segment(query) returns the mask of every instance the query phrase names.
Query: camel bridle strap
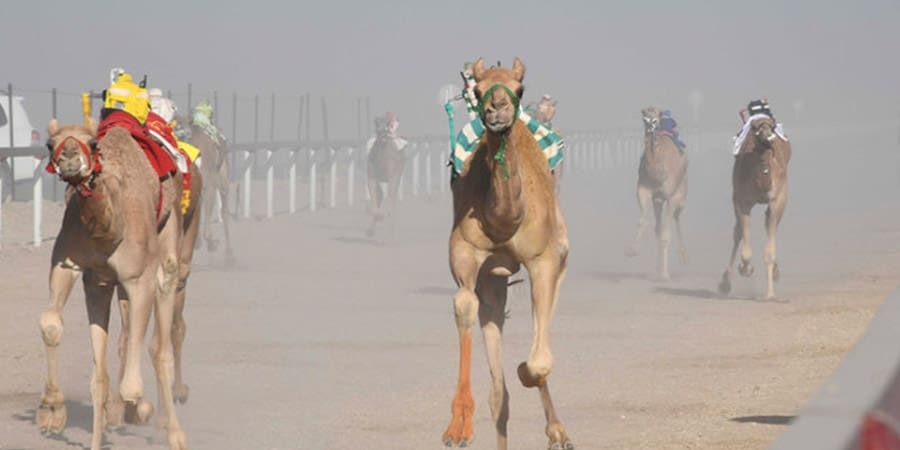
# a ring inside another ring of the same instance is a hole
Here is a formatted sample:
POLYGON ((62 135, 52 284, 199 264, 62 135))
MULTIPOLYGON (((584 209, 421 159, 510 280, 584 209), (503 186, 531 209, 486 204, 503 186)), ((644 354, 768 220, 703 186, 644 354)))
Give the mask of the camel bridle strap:
POLYGON ((57 174, 62 178, 57 164, 66 143, 71 140, 76 142, 84 157, 84 164, 86 164, 89 171, 90 175, 87 179, 69 179, 63 178, 66 182, 74 187, 82 197, 89 197, 92 195, 91 186, 94 180, 101 170, 102 166, 100 159, 99 153, 96 149, 92 149, 84 142, 72 136, 65 136, 53 149, 52 155, 47 167, 48 172, 57 174))
MULTIPOLYGON (((506 148, 508 132, 502 134, 500 146, 493 159, 499 163, 501 168, 502 174, 504 180, 509 180, 510 177, 506 155, 506 148)), ((518 115, 520 101, 517 95, 508 87, 501 83, 495 83, 480 97, 489 99, 498 88, 505 90, 513 104, 515 114, 518 115)), ((485 108, 486 101, 480 100, 477 106, 480 118, 484 122, 486 113, 485 108)))

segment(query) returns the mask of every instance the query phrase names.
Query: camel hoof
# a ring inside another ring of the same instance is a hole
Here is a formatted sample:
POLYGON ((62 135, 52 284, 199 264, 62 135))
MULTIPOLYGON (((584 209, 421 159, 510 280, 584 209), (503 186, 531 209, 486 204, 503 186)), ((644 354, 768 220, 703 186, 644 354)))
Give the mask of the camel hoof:
POLYGON ((168 435, 169 450, 187 450, 186 439, 186 435, 180 430, 175 431, 169 431, 168 435))
POLYGON ((730 293, 732 288, 728 272, 725 272, 718 286, 718 292, 722 295, 726 295, 730 293))
POLYGON ((173 394, 175 403, 181 404, 185 404, 187 402, 189 395, 189 387, 184 384, 176 384, 173 389, 173 394))
POLYGON ((125 413, 125 403, 120 399, 107 401, 105 406, 106 422, 107 426, 111 428, 116 428, 122 425, 125 413))
POLYGON ((551 444, 548 448, 550 450, 574 450, 575 448, 571 441, 567 441, 563 443, 556 442, 551 444))
POLYGON ((125 409, 124 419, 126 423, 137 425, 143 425, 149 422, 154 412, 154 406, 149 402, 142 399, 136 404, 133 402, 126 402, 125 409))
POLYGON ((754 268, 752 264, 748 261, 744 262, 741 262, 739 266, 739 272, 742 276, 747 277, 748 277, 752 276, 754 272, 754 268))
POLYGON ((45 433, 59 434, 64 430, 67 420, 67 411, 64 403, 56 406, 42 403, 37 411, 36 420, 39 430, 45 433))
POLYGON ((529 388, 538 387, 544 384, 545 380, 543 377, 536 377, 532 376, 528 369, 526 362, 522 362, 517 369, 517 373, 521 383, 524 387, 529 388))
POLYGON ((780 279, 780 272, 779 267, 777 263, 773 263, 773 281, 777 283, 780 279))

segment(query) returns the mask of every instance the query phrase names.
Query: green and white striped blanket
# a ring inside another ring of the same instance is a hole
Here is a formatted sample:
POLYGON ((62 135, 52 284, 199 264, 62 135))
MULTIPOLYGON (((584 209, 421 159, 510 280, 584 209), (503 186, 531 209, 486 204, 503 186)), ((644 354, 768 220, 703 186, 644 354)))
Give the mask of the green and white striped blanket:
MULTIPOLYGON (((557 132, 532 117, 519 108, 518 120, 522 121, 529 129, 547 159, 550 170, 554 170, 563 158, 565 146, 563 139, 557 132)), ((485 128, 480 118, 476 118, 463 127, 458 134, 451 158, 454 174, 460 175, 466 162, 476 150, 481 137, 485 133, 485 128)))

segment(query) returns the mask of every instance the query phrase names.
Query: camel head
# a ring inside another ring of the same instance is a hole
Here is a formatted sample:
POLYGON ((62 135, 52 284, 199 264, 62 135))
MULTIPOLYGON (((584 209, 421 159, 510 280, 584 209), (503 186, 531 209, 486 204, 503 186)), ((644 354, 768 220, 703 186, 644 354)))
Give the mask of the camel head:
POLYGON ((765 149, 770 148, 773 142, 777 139, 777 135, 775 132, 775 121, 771 118, 766 117, 762 118, 756 119, 751 123, 751 131, 755 139, 758 148, 765 149))
POLYGON ((651 134, 655 132, 658 127, 660 123, 660 115, 661 113, 659 109, 655 107, 647 107, 641 111, 643 119, 644 127, 645 134, 651 134))
POLYGON ((94 169, 95 162, 93 156, 96 147, 97 123, 94 119, 88 119, 86 125, 72 125, 60 126, 56 119, 52 119, 48 126, 48 137, 47 145, 50 155, 48 170, 56 174, 62 179, 72 184, 77 184, 82 181, 89 178, 94 169))
POLYGON ((482 121, 488 130, 494 133, 503 133, 510 129, 514 123, 518 114, 519 103, 524 91, 523 81, 525 70, 525 66, 517 56, 511 69, 496 67, 485 69, 483 59, 479 58, 473 65, 472 69, 476 84, 474 90, 479 102, 479 108, 482 121))

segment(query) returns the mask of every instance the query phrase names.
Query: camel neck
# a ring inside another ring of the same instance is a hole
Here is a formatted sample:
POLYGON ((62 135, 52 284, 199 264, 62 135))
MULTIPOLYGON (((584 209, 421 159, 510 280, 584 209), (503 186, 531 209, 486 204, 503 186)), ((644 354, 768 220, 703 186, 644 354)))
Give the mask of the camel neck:
POLYGON ((503 134, 495 133, 488 131, 485 135, 487 146, 487 165, 490 169, 490 184, 486 196, 486 206, 485 215, 488 227, 487 231, 496 237, 496 241, 505 241, 513 236, 524 219, 525 209, 522 181, 520 176, 518 146, 514 137, 514 128, 503 134))

